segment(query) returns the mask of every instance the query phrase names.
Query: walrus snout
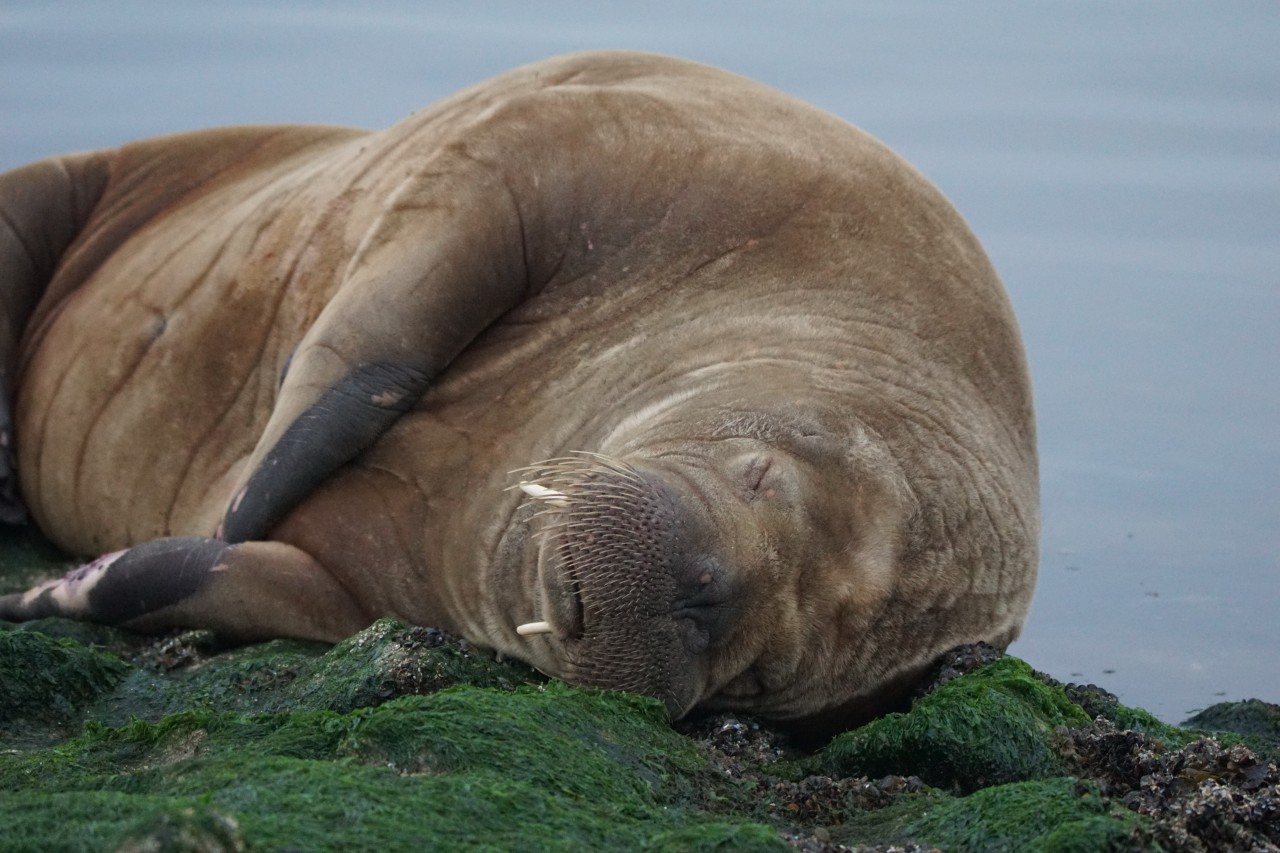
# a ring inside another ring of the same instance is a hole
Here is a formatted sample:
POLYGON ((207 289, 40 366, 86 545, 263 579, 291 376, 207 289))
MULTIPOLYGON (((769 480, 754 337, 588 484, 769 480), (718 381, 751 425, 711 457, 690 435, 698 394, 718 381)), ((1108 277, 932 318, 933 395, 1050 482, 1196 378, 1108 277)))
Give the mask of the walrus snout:
POLYGON ((553 460, 527 470, 522 489, 545 507, 537 516, 543 620, 518 627, 523 634, 546 633, 564 659, 564 677, 578 683, 662 697, 675 717, 682 715, 697 701, 699 689, 691 660, 707 651, 726 627, 731 584, 728 571, 716 555, 702 552, 697 546, 702 519, 663 477, 603 456, 583 453, 572 458, 553 460))

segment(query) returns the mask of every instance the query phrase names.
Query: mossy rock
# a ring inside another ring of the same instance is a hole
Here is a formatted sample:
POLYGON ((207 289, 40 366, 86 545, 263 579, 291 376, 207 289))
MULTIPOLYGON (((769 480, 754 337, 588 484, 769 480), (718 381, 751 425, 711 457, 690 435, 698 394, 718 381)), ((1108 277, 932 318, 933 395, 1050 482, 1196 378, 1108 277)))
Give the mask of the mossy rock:
POLYGON ((1280 705, 1249 698, 1243 701, 1218 703, 1200 712, 1183 722, 1182 727, 1199 732, 1230 733, 1241 737, 1242 741, 1273 762, 1280 763, 1280 705))
POLYGON ((450 686, 462 684, 510 689, 522 685, 546 682, 545 678, 527 665, 516 661, 500 662, 488 654, 472 652, 467 645, 433 629, 408 627, 392 619, 383 619, 331 649, 289 687, 287 701, 295 707, 322 708, 339 711, 375 705, 399 695, 432 693, 450 686))
POLYGON ((736 795, 686 739, 669 728, 661 704, 647 699, 551 685, 510 691, 458 687, 429 696, 411 696, 347 713, 305 711, 253 716, 189 712, 154 723, 138 721, 116 728, 90 724, 82 736, 57 747, 0 757, 0 826, 5 826, 5 849, 107 850, 170 813, 207 808, 233 822, 248 849, 351 850, 449 848, 528 850, 611 849, 785 849, 774 831, 765 826, 720 818, 704 808, 736 795))
POLYGON ((1052 744, 1056 726, 1085 726, 1091 721, 1081 708, 1068 700, 1061 687, 1047 685, 1022 661, 1008 656, 969 675, 949 682, 916 702, 908 713, 890 714, 856 730, 838 736, 817 757, 816 768, 825 774, 853 776, 914 775, 935 787, 969 793, 988 786, 1068 774, 1069 768, 1052 744))
POLYGON ((1091 686, 1082 687, 1070 685, 1067 694, 1081 704, 1090 715, 1104 717, 1121 730, 1134 731, 1160 739, 1166 747, 1181 748, 1207 735, 1215 736, 1223 745, 1244 744, 1265 761, 1280 763, 1280 706, 1256 699, 1215 704, 1186 720, 1179 727, 1166 724, 1143 709, 1124 706, 1112 695, 1091 686))
POLYGON ((905 797, 883 809, 865 813, 832 832, 833 840, 847 845, 874 844, 917 845, 940 848, 951 853, 999 853, 1021 851, 1044 853, 1096 853, 1113 850, 1160 849, 1152 844, 1150 822, 1106 800, 1095 785, 1069 776, 991 786, 962 798, 936 791, 905 797))
POLYGON ((383 619, 335 646, 287 640, 278 640, 226 651, 169 673, 140 666, 123 685, 103 722, 122 722, 130 716, 151 720, 189 708, 250 713, 313 709, 345 711, 378 705, 397 696, 428 693, 459 684, 508 688, 542 682, 546 679, 522 662, 500 662, 437 630, 409 627, 393 619, 383 619))
POLYGON ((241 835, 236 821, 204 806, 176 809, 140 821, 134 829, 128 832, 114 853, 210 853, 240 853, 248 849, 241 835))
MULTIPOLYGON (((173 650, 169 644, 183 640, 148 640, 140 647, 138 637, 112 629, 53 619, 16 626, 0 626, 0 740, 45 743, 75 734, 86 720, 117 726, 135 718, 152 721, 187 710, 228 711, 250 714, 309 709, 345 711, 377 705, 397 696, 427 693, 460 684, 506 688, 544 682, 545 678, 521 662, 501 662, 435 630, 409 627, 387 618, 337 645, 280 640, 214 653, 216 647, 173 650), (95 643, 91 648, 67 637, 51 637, 43 631, 80 636, 95 643), (175 665, 159 661, 189 654, 194 662, 175 665), (99 651, 100 642, 116 652, 99 651)), ((199 647, 210 638, 197 636, 188 643, 199 647)))
POLYGON ((54 639, 38 633, 0 629, 0 740, 18 739, 26 740, 45 730, 55 736, 66 736, 77 731, 88 710, 104 695, 112 692, 124 678, 129 669, 128 665, 113 655, 100 652, 68 639, 54 639))

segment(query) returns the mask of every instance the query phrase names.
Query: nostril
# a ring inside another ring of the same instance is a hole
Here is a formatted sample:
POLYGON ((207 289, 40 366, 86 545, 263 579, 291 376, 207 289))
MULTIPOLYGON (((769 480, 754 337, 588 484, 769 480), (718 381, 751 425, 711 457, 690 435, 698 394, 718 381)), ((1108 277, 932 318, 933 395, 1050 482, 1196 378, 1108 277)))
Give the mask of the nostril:
POLYGON ((710 556, 702 556, 686 562, 683 569, 676 571, 677 588, 676 593, 677 606, 694 606, 718 602, 727 592, 726 573, 718 560, 710 556))

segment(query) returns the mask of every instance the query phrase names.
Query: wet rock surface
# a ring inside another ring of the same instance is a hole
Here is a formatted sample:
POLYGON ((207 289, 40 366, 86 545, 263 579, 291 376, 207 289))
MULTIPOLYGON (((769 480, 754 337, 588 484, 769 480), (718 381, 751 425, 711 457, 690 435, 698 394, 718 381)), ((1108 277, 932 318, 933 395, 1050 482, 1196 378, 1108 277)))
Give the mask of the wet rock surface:
POLYGON ((1173 851, 1280 850, 1280 775, 1275 764, 1267 761, 1241 742, 1226 746, 1215 737, 1201 737, 1176 748, 1152 736, 1119 728, 1101 716, 1091 727, 1070 731, 1071 746, 1082 773, 1098 780, 1101 790, 1130 810, 1153 820, 1153 836, 1164 849, 1173 851))
MULTIPOLYGON (((1063 685, 986 646, 960 647, 940 661, 904 713, 890 714, 814 747, 761 720, 726 713, 669 725, 659 703, 644 698, 566 687, 514 662, 501 662, 440 631, 383 620, 337 646, 281 641, 228 649, 205 631, 156 638, 55 619, 0 626, 0 850, 326 850, 482 846, 505 849, 699 849, 835 851, 1048 850, 1280 851, 1280 707, 1257 700, 1216 706, 1175 728, 1091 685, 1063 685)), ((0 565, 0 585, 20 583, 0 565)))

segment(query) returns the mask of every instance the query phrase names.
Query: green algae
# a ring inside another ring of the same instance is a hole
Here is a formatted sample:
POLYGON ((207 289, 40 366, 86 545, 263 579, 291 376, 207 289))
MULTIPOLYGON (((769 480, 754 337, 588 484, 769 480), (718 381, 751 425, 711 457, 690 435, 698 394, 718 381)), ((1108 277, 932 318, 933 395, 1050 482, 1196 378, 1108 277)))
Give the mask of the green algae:
POLYGON ((282 710, 290 705, 290 690, 300 677, 320 666, 326 648, 323 644, 286 640, 277 640, 223 652, 213 658, 169 671, 154 666, 139 666, 133 670, 109 705, 98 710, 94 718, 108 724, 118 724, 132 717, 151 720, 189 709, 235 712, 249 714, 282 710))
POLYGON ((910 712, 887 715, 863 727, 835 738, 817 757, 816 767, 828 775, 916 775, 930 785, 967 793, 992 785, 1067 774, 1068 767, 1052 743, 1055 727, 1088 725, 1089 717, 1068 699, 1062 689, 1044 684, 1024 662, 1008 656, 965 677, 951 681, 916 702, 910 712))
POLYGON ((1109 802, 1094 785, 1066 776, 992 786, 961 798, 936 791, 905 797, 887 807, 855 818, 832 833, 833 840, 846 844, 917 844, 934 846, 956 853, 1001 853, 1005 851, 1041 851, 1045 853, 1096 853, 1109 850, 1160 849, 1150 843, 1150 822, 1109 802))
POLYGON ((114 689, 125 676, 129 666, 113 655, 99 652, 67 639, 54 639, 38 633, 0 630, 0 740, 26 741, 45 731, 64 736, 78 730, 86 711, 103 695, 114 689))
POLYGON ((1219 703, 1203 710, 1182 723, 1182 727, 1198 733, 1212 733, 1224 743, 1231 743, 1236 737, 1266 760, 1280 764, 1280 705, 1269 703, 1256 699, 1219 703))
POLYGON ((350 710, 379 704, 398 695, 433 692, 458 683, 505 688, 546 681, 536 671, 516 661, 500 662, 448 640, 445 635, 385 619, 334 647, 285 639, 223 651, 209 657, 210 648, 200 650, 195 663, 169 669, 148 658, 130 667, 120 657, 139 657, 137 637, 98 625, 88 632, 69 620, 50 619, 21 626, 0 626, 0 743, 21 733, 24 742, 52 741, 75 733, 86 719, 117 726, 135 718, 153 721, 186 710, 232 711, 247 714, 307 709, 350 710), (114 654, 93 650, 67 638, 56 638, 28 629, 32 626, 85 638, 114 650, 114 654))
POLYGON ((346 850, 426 846, 495 849, 667 848, 674 849, 781 849, 781 842, 769 827, 717 817, 695 803, 716 801, 707 792, 727 786, 688 741, 670 729, 658 702, 553 685, 510 691, 458 687, 429 696, 410 696, 348 713, 305 711, 254 716, 193 712, 116 727, 89 725, 83 735, 57 747, 0 757, 0 824, 9 828, 12 849, 102 849, 139 825, 176 809, 201 807, 233 819, 251 849, 346 850), (97 809, 66 809, 69 797, 96 804, 97 809))
POLYGON ((462 684, 510 689, 522 685, 546 682, 545 677, 526 665, 515 661, 501 662, 488 655, 469 651, 464 644, 447 642, 446 635, 428 629, 408 627, 393 619, 382 619, 358 634, 335 646, 288 688, 289 702, 297 707, 326 708, 339 711, 374 705, 398 695, 431 693, 453 685, 462 684))
POLYGON ((12 630, 38 633, 56 639, 68 639, 85 646, 93 647, 110 652, 120 657, 126 657, 138 644, 137 636, 131 633, 111 626, 56 617, 48 617, 21 623, 6 623, 0 620, 0 630, 12 630))

